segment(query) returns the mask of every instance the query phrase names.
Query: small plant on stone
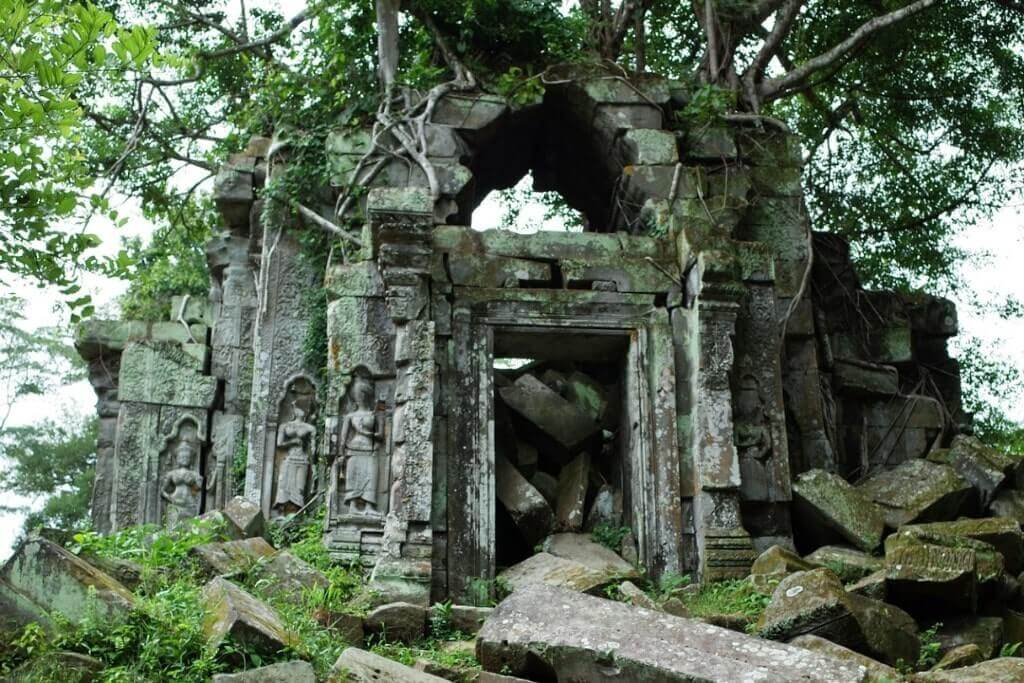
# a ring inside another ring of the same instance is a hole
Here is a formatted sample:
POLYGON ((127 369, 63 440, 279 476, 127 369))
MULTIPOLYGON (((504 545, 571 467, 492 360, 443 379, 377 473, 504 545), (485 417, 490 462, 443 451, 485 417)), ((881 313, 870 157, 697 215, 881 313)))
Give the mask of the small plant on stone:
POLYGON ((591 533, 591 539, 595 542, 617 553, 620 552, 623 539, 630 533, 631 529, 625 526, 614 526, 606 523, 602 523, 595 526, 591 533))
POLYGON ((942 622, 937 622, 929 628, 921 632, 919 638, 921 644, 920 651, 916 667, 920 672, 929 669, 937 663, 940 657, 940 652, 941 644, 937 636, 937 632, 942 626, 942 622))
POLYGON ((1022 642, 1016 642, 1012 643, 1004 643, 1001 648, 998 657, 1016 657, 1022 646, 1022 642))
POLYGON ((689 574, 683 575, 673 572, 666 572, 655 582, 648 581, 645 587, 645 591, 650 598, 656 602, 660 603, 673 596, 676 591, 693 583, 689 574))
POLYGON ((452 617, 453 609, 452 602, 448 600, 444 602, 435 604, 431 610, 430 621, 430 631, 433 638, 440 640, 451 640, 456 633, 452 625, 452 617))

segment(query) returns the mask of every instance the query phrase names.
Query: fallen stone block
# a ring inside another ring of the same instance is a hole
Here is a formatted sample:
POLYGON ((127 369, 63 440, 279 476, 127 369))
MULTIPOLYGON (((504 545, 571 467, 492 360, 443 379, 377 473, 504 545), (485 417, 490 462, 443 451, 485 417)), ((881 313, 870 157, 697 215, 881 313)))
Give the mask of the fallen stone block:
POLYGON ((920 646, 917 634, 917 625, 911 616, 897 607, 845 591, 842 583, 834 573, 824 568, 791 574, 778 585, 759 623, 759 636, 776 640, 789 640, 800 635, 816 635, 891 665, 895 665, 898 661, 916 662, 920 646))
POLYGON ((608 408, 608 402, 607 393, 604 387, 590 376, 578 371, 574 371, 565 379, 563 395, 578 408, 598 424, 602 423, 608 408))
POLYGON ((287 630, 277 612, 271 607, 222 577, 215 577, 203 589, 203 600, 207 610, 207 615, 203 623, 203 630, 210 647, 217 648, 228 637, 239 646, 261 654, 274 654, 296 641, 294 635, 287 630))
POLYGON ((817 567, 827 567, 837 574, 841 580, 845 583, 858 581, 871 574, 884 568, 884 560, 855 549, 843 546, 823 546, 804 557, 805 561, 817 567))
POLYGON ((260 537, 232 541, 202 544, 195 546, 190 550, 190 554, 197 559, 205 571, 211 575, 226 575, 247 571, 255 566, 258 562, 268 560, 277 552, 266 540, 260 537))
POLYGON ((227 502, 222 511, 223 515, 228 527, 227 531, 233 538, 240 539, 263 536, 265 532, 265 522, 259 505, 242 496, 236 496, 227 502))
POLYGON ((894 668, 873 659, 867 656, 821 637, 813 635, 801 635, 789 641, 789 644, 817 652, 828 657, 844 661, 864 667, 867 672, 865 683, 894 683, 900 679, 900 674, 894 668))
POLYGON ((133 591, 141 582, 144 569, 141 564, 125 559, 83 553, 78 556, 82 559, 118 581, 128 589, 133 591))
POLYGON ((594 570, 628 579, 639 579, 640 575, 635 566, 627 562, 613 551, 602 545, 593 541, 588 535, 571 533, 557 533, 547 538, 542 545, 542 550, 558 557, 578 562, 594 570))
POLYGON ((546 552, 540 552, 501 572, 498 577, 514 592, 535 584, 545 584, 579 592, 589 592, 598 590, 613 583, 635 576, 635 570, 631 566, 628 576, 619 571, 609 571, 595 568, 574 560, 558 557, 546 552))
MULTIPOLYGON (((790 574, 815 568, 816 564, 806 561, 794 552, 782 546, 776 545, 769 548, 760 554, 751 566, 750 573, 752 579, 759 588, 765 587, 772 581, 777 582, 790 574)), ((774 590, 773 584, 770 590, 774 590)))
POLYGON ((399 663, 364 650, 350 647, 343 651, 333 666, 327 679, 327 683, 445 683, 445 679, 403 665, 399 663))
POLYGON ((947 651, 930 671, 942 671, 955 669, 973 665, 985 660, 979 647, 974 644, 964 644, 947 651))
POLYGON ((0 625, 21 626, 33 621, 50 624, 49 613, 58 613, 72 623, 78 623, 91 616, 112 622, 126 618, 135 606, 134 595, 117 580, 56 544, 34 535, 22 542, 0 570, 0 625))
POLYGON ((1024 525, 1024 491, 1007 489, 999 492, 988 508, 989 514, 994 516, 1007 518, 1015 520, 1019 524, 1024 525))
MULTIPOLYGON (((491 612, 493 608, 464 605, 451 605, 447 615, 450 628, 461 633, 472 635, 477 633, 485 620, 491 612)), ((431 608, 430 615, 431 621, 441 617, 442 611, 439 605, 435 605, 431 608)))
POLYGON ((795 512, 793 516, 794 524, 804 532, 806 538, 813 539, 815 545, 825 545, 837 535, 865 552, 872 552, 880 545, 885 525, 884 513, 877 505, 839 476, 822 470, 811 470, 800 475, 793 486, 795 512))
POLYGON ((831 683, 862 681, 866 673, 861 666, 833 659, 804 649, 755 638, 695 621, 543 585, 533 585, 506 598, 489 617, 477 639, 477 657, 485 670, 538 680, 585 681, 629 680, 634 681, 827 681, 831 683))
POLYGON ((952 548, 922 543, 887 543, 886 562, 886 594, 892 603, 916 612, 975 612, 977 605, 977 559, 975 550, 968 548, 952 548))
POLYGON ((595 496, 590 509, 586 516, 585 529, 591 531, 600 525, 609 528, 618 528, 622 526, 622 509, 623 501, 622 494, 609 484, 603 484, 595 496))
POLYGON ((476 679, 476 683, 534 683, 532 682, 518 677, 484 671, 479 673, 478 677, 476 679))
POLYGON ((574 404, 561 396, 536 378, 529 374, 523 374, 510 386, 499 389, 498 393, 507 406, 535 427, 545 436, 570 454, 578 452, 592 436, 600 430, 600 426, 574 404))
POLYGON ((884 513, 887 526, 893 529, 915 522, 945 521, 954 519, 969 500, 973 490, 969 483, 948 466, 921 459, 904 461, 894 469, 882 471, 870 477, 856 486, 868 499, 880 506, 884 513))
POLYGON ((885 569, 881 569, 847 586, 847 591, 853 593, 884 602, 887 596, 886 587, 886 573, 885 569))
POLYGON ((218 674, 213 676, 212 683, 316 683, 316 679, 314 669, 308 662, 297 660, 296 661, 284 662, 236 673, 226 674, 218 674))
POLYGON ((940 645, 940 653, 945 654, 958 647, 968 644, 975 645, 980 649, 981 659, 989 659, 998 654, 1001 645, 1003 641, 1003 619, 999 617, 969 616, 963 617, 943 618, 936 634, 937 639, 940 645))
POLYGON ((495 486, 497 498, 508 512, 524 540, 529 546, 533 546, 549 534, 553 527, 554 513, 542 494, 504 457, 495 456, 495 486))
POLYGON ((991 517, 979 519, 964 518, 956 521, 909 525, 900 528, 900 534, 907 534, 941 543, 941 539, 949 539, 951 545, 958 539, 971 539, 992 545, 1002 556, 1005 561, 1006 570, 1015 575, 1021 570, 1024 559, 1024 534, 1016 521, 1005 517, 991 517))
POLYGON ((297 597, 301 595, 304 590, 311 588, 326 588, 330 586, 330 581, 324 574, 306 562, 286 551, 279 551, 268 560, 260 562, 257 571, 261 579, 269 579, 267 590, 280 591, 293 594, 297 597))
POLYGON ((652 599, 637 586, 628 580, 618 585, 618 592, 620 597, 626 602, 634 606, 657 611, 661 609, 652 599))
POLYGON ((561 469, 558 479, 554 527, 556 531, 577 531, 583 528, 586 496, 589 484, 590 468, 590 455, 583 452, 561 469))
POLYGON ((554 476, 542 471, 536 471, 530 478, 530 483, 544 498, 549 505, 553 509, 557 503, 557 491, 558 481, 554 476))
POLYGON ((322 626, 332 631, 344 642, 350 644, 362 644, 364 637, 363 617, 357 615, 341 612, 335 612, 320 608, 313 613, 314 619, 322 626))
POLYGON ((994 499, 997 492, 1005 483, 1014 481, 1019 461, 983 444, 978 438, 958 434, 953 440, 949 448, 932 452, 928 457, 931 461, 949 465, 962 477, 970 483, 977 491, 980 509, 985 509, 994 499))
POLYGON ((91 683, 97 679, 104 668, 104 662, 87 655, 69 651, 59 651, 55 652, 46 652, 44 656, 34 657, 18 667, 8 676, 3 679, 7 683, 45 683, 55 681, 62 681, 66 683, 91 683))
POLYGON ((947 671, 931 672, 916 675, 912 678, 914 683, 1019 683, 1024 680, 1024 659, 1013 657, 1004 657, 983 662, 970 666, 947 671))
POLYGON ((369 613, 364 620, 364 625, 367 633, 378 636, 389 642, 411 643, 423 637, 427 622, 427 609, 419 605, 399 602, 381 605, 369 613))

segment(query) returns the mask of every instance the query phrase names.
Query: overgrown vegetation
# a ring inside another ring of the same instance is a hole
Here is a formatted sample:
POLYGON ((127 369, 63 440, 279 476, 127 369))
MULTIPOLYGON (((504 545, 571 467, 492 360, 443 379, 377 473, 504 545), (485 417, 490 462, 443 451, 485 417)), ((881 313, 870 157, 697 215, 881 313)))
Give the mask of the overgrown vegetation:
POLYGON ((30 660, 45 660, 47 654, 63 650, 82 653, 97 658, 105 665, 100 681, 207 681, 214 672, 237 670, 239 659, 250 667, 298 658, 309 660, 323 677, 344 648, 349 645, 315 619, 319 611, 360 613, 366 609, 360 593, 365 580, 359 567, 332 564, 321 542, 322 518, 314 518, 276 535, 277 542, 292 542, 288 550, 326 574, 329 586, 306 589, 300 596, 278 592, 256 564, 229 578, 270 604, 279 613, 286 627, 298 636, 294 646, 275 654, 253 652, 230 641, 216 652, 207 647, 201 624, 207 613, 200 593, 206 579, 189 550, 197 545, 223 539, 222 530, 210 522, 194 522, 169 532, 150 526, 135 527, 105 537, 90 531, 74 534, 71 550, 86 557, 125 560, 138 564, 142 581, 134 591, 139 606, 123 624, 92 617, 77 625, 59 621, 53 634, 47 634, 37 625, 31 625, 0 646, 0 675, 5 675, 30 660))
POLYGON ((704 617, 712 615, 737 615, 745 618, 750 626, 747 628, 752 628, 769 603, 771 596, 761 592, 747 579, 732 579, 703 584, 697 592, 687 595, 684 603, 693 617, 704 617))

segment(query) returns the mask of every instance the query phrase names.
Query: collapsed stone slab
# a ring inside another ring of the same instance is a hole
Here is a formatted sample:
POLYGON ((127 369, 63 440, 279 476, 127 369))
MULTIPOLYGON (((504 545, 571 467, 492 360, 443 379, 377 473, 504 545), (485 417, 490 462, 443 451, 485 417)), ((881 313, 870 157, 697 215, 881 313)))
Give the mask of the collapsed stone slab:
POLYGON ((884 514, 877 505, 839 476, 822 470, 811 470, 801 474, 793 485, 794 502, 796 509, 793 522, 817 545, 825 545, 831 536, 839 536, 864 551, 871 552, 880 545, 885 524, 884 514))
POLYGON ((848 582, 858 581, 871 574, 882 569, 885 563, 882 559, 852 548, 841 546, 823 546, 806 556, 804 560, 818 567, 827 567, 836 573, 842 581, 848 582))
POLYGON ((573 403, 567 400, 530 374, 523 374, 510 386, 499 389, 498 393, 507 406, 537 428, 543 434, 570 454, 576 452, 601 428, 594 420, 573 403))
POLYGON ((50 613, 58 613, 71 622, 78 623, 91 615, 112 622, 127 617, 135 605, 134 595, 118 581, 58 545, 40 537, 30 537, 21 544, 0 571, 0 625, 22 626, 30 622, 51 623, 50 613))
POLYGON ((409 643, 421 638, 424 634, 427 622, 427 609, 422 606, 408 603, 399 602, 381 605, 368 614, 364 621, 365 628, 368 633, 379 636, 389 641, 395 641, 409 643))
POLYGON ((313 668, 308 662, 296 660, 298 661, 284 662, 257 668, 242 672, 227 674, 218 674, 213 676, 212 683, 316 683, 316 676, 313 668))
POLYGON ((241 646, 261 654, 275 654, 296 640, 294 635, 287 630, 279 614, 271 607, 224 578, 216 577, 205 586, 202 593, 207 615, 203 623, 204 633, 210 646, 216 648, 228 637, 241 646))
POLYGON ((558 478, 557 489, 557 501, 555 511, 555 531, 577 531, 583 528, 586 496, 589 483, 591 459, 588 453, 582 453, 575 458, 562 468, 558 478))
POLYGON ((277 551, 264 538, 256 537, 224 542, 218 542, 197 545, 190 549, 190 554, 198 560, 203 569, 211 575, 224 575, 244 571, 254 566, 257 562, 271 558, 277 551))
POLYGON ((970 539, 988 544, 1001 554, 1005 562, 1006 570, 1015 575, 1021 570, 1024 559, 1024 537, 1019 524, 1014 520, 1002 517, 971 519, 966 518, 955 521, 902 526, 900 533, 944 544, 954 544, 957 539, 970 539))
POLYGON ((265 521, 260 507, 245 497, 237 496, 229 500, 221 512, 227 524, 229 534, 235 538, 243 539, 264 535, 265 529, 265 521))
POLYGON ((935 451, 928 456, 929 460, 949 465, 975 488, 977 492, 980 509, 985 509, 995 497, 998 490, 1009 481, 1013 481, 1019 465, 1018 461, 984 444, 977 438, 959 434, 952 441, 949 448, 935 451))
POLYGON ((526 543, 531 546, 543 539, 552 529, 554 517, 551 507, 540 492, 505 458, 498 455, 495 459, 495 492, 498 499, 508 512, 526 543))
POLYGON ((343 651, 332 668, 327 679, 327 683, 445 683, 445 679, 405 666, 399 663, 364 650, 350 647, 343 651))
POLYGON ((759 639, 687 619, 543 585, 532 585, 507 597, 488 618, 478 636, 476 656, 486 670, 543 680, 570 680, 731 681, 754 680, 854 682, 864 681, 864 667, 832 659, 800 648, 759 639))
POLYGON ((864 667, 867 672, 866 683, 892 683, 899 680, 900 675, 896 669, 850 649, 819 636, 807 634, 799 636, 789 641, 789 644, 820 653, 831 658, 847 661, 864 667))
POLYGON ((906 609, 921 611, 975 612, 977 605, 977 556, 972 548, 951 548, 923 543, 896 543, 887 545, 885 582, 888 599, 906 609))
POLYGON ((605 586, 638 576, 636 569, 610 551, 598 546, 608 554, 617 558, 617 562, 610 561, 605 554, 578 553, 574 551, 568 556, 557 556, 549 552, 540 552, 509 568, 499 574, 499 580, 505 582, 514 592, 534 584, 550 585, 578 592, 592 592, 605 586))
POLYGON ((1024 679, 1024 659, 1013 657, 1004 657, 976 664, 972 666, 947 671, 931 672, 915 675, 914 683, 1018 683, 1024 679))
POLYGON ((911 616, 897 607, 845 591, 842 583, 830 569, 820 568, 790 575, 777 586, 759 624, 759 636, 777 640, 789 640, 800 635, 817 635, 891 665, 900 662, 916 662, 920 645, 917 634, 917 625, 911 616))
POLYGON ((973 491, 972 486, 949 466, 921 459, 907 460, 891 470, 883 470, 860 483, 856 486, 867 498, 881 507, 885 515, 886 525, 893 529, 915 522, 928 522, 953 520, 968 500, 973 491))

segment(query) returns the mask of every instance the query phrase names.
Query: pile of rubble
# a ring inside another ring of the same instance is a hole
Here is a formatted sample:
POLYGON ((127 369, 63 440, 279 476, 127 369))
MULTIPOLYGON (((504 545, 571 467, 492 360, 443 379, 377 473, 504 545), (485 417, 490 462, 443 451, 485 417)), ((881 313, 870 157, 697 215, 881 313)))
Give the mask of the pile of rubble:
MULTIPOLYGON (((623 474, 618 457, 619 405, 617 377, 614 365, 533 362, 515 370, 495 371, 495 474, 499 529, 498 566, 513 565, 528 556, 553 533, 577 533, 601 527, 611 530, 623 528, 623 474)), ((637 545, 631 534, 623 534, 621 553, 635 563, 637 545)))
MULTIPOLYGON (((793 486, 796 548, 770 548, 753 564, 751 580, 773 597, 757 627, 760 636, 845 654, 898 681, 896 668, 919 662, 922 646, 932 650, 924 655, 936 660, 933 670, 949 672, 926 680, 977 680, 955 673, 961 668, 1016 651, 1024 641, 1024 595, 1021 590, 1024 566, 1024 470, 1021 459, 1007 456, 969 436, 956 436, 948 449, 935 449, 925 458, 909 460, 853 484, 825 470, 809 470, 798 477, 793 486)), ((1024 673, 1015 668, 1013 677, 990 677, 986 680, 1024 680, 1024 673)))

